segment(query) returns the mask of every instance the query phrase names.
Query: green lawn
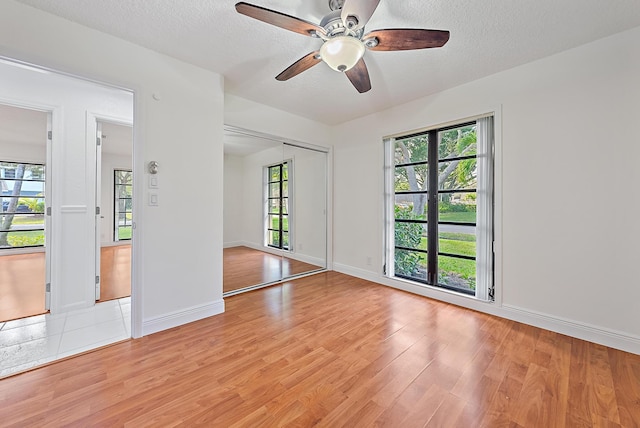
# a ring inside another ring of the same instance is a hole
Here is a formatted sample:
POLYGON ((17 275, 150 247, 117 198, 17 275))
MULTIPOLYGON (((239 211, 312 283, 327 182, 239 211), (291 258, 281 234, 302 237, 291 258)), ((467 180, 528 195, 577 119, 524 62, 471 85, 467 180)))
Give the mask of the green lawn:
MULTIPOLYGON (((272 220, 272 226, 271 228, 275 230, 279 230, 279 218, 277 217, 273 217, 272 220)), ((284 216, 283 219, 283 228, 284 232, 289 230, 288 223, 288 216, 284 216)))
POLYGON ((44 225, 44 216, 40 215, 26 216, 16 215, 13 220, 12 225, 44 225))
MULTIPOLYGON (((438 256, 438 268, 440 277, 451 275, 466 279, 470 284, 471 288, 475 288, 476 262, 473 260, 460 259, 446 256, 438 256)), ((470 256, 476 256, 476 244, 474 235, 455 233, 441 233, 439 241, 439 252, 470 256)), ((426 267, 426 254, 421 254, 419 264, 426 267)), ((420 244, 420 248, 427 248, 426 238, 423 237, 420 244)))
POLYGON ((28 231, 30 232, 9 233, 7 240, 11 247, 16 247, 31 246, 44 245, 44 231, 28 231))
POLYGON ((120 226, 118 229, 118 239, 121 240, 131 239, 132 235, 132 227, 130 226, 120 226))

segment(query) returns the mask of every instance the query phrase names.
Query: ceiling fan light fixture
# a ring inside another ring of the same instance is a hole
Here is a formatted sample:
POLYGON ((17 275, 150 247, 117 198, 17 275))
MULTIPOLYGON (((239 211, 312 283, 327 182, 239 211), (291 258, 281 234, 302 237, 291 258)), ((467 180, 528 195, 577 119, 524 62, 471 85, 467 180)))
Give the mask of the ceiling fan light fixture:
POLYGON ((320 55, 322 60, 333 69, 340 72, 346 72, 355 66, 363 56, 366 50, 364 44, 357 38, 349 36, 336 36, 326 41, 320 48, 320 55))

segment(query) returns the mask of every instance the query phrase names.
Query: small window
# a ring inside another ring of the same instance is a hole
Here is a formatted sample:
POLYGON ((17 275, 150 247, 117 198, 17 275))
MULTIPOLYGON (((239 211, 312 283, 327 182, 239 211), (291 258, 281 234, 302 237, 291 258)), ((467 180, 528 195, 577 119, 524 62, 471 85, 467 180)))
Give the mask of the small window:
POLYGON ((41 164, 6 162, 0 161, 0 181, 1 193, 0 198, 2 205, 0 213, 0 248, 11 248, 40 247, 45 245, 45 165, 41 164))
POLYGON ((132 235, 132 170, 114 170, 114 241, 130 240, 132 235))

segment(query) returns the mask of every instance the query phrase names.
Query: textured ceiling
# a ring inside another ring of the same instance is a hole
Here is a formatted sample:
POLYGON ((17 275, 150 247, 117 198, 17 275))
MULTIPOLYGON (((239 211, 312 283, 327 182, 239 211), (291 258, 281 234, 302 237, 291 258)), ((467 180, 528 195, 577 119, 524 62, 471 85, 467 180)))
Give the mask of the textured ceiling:
MULTIPOLYGON (((320 41, 262 23, 234 12, 235 0, 143 0, 18 0, 27 4, 224 75, 227 92, 328 124, 336 124, 471 81, 522 64, 640 25, 640 0, 403 0, 382 0, 367 27, 367 31, 384 28, 423 28, 449 30, 452 34, 449 43, 440 49, 398 52, 367 52, 365 58, 370 72, 373 90, 359 95, 345 77, 321 64, 286 82, 277 82, 274 77, 296 60, 319 48, 320 41)), ((317 23, 329 11, 327 0, 256 0, 252 3, 317 23)))

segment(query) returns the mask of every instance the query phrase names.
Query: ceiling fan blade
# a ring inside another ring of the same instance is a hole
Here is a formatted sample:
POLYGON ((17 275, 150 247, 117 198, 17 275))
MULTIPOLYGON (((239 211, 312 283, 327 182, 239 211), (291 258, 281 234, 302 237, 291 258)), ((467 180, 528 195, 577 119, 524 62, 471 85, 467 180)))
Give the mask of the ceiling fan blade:
POLYGON ((377 51, 387 51, 408 50, 432 48, 442 47, 449 39, 450 34, 449 31, 419 29, 383 29, 373 31, 362 37, 363 41, 370 50, 377 51), (367 46, 366 42, 371 39, 376 39, 378 43, 372 47, 367 46))
POLYGON ((319 57, 319 52, 316 51, 309 54, 294 63, 277 76, 276 79, 280 81, 285 81, 305 71, 322 61, 319 57))
POLYGON ((362 57, 354 67, 347 71, 345 73, 353 85, 358 91, 360 93, 368 92, 371 88, 371 84, 369 75, 368 70, 363 58, 362 57))
POLYGON ((373 14, 381 0, 345 0, 341 10, 341 18, 345 26, 346 27, 352 30, 356 30, 365 26, 373 14), (350 17, 355 18, 354 24, 350 24, 350 17))
POLYGON ((297 33, 309 36, 313 36, 317 33, 325 34, 326 32, 322 27, 304 20, 272 10, 243 2, 240 2, 235 5, 237 12, 272 25, 286 29, 297 33))

